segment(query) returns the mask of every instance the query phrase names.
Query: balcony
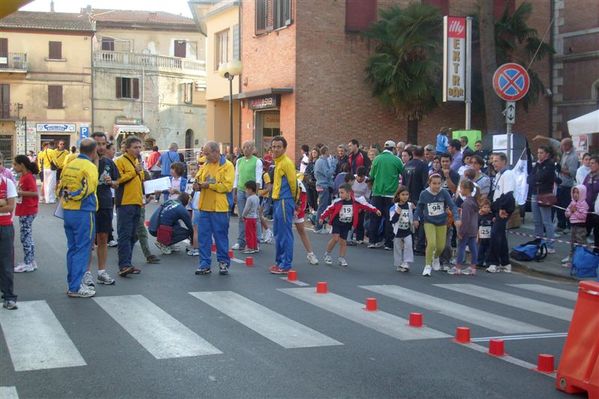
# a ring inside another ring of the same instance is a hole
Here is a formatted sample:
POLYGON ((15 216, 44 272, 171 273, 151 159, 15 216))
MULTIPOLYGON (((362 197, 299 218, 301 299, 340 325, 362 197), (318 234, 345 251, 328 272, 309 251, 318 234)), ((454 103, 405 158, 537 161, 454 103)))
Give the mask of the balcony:
POLYGON ((205 76, 205 63, 201 61, 175 57, 125 52, 120 52, 100 50, 94 52, 94 67, 107 68, 117 68, 165 72, 174 72, 188 75, 205 76))
POLYGON ((13 73, 27 73, 28 70, 27 53, 9 52, 7 57, 0 57, 0 73, 6 72, 13 73))

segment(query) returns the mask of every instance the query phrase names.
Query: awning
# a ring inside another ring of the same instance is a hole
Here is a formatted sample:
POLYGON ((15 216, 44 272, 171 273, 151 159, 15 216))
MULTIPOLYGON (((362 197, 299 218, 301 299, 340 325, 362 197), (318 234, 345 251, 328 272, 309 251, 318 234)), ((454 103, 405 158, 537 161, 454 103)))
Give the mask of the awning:
POLYGON ((145 134, 150 132, 149 128, 148 128, 144 125, 119 125, 115 124, 113 128, 113 133, 116 135, 120 134, 133 133, 135 134, 140 133, 145 134))
MULTIPOLYGON (((288 94, 293 93, 293 87, 283 87, 281 88, 269 88, 260 90, 245 92, 233 95, 233 99, 236 100, 259 97, 263 97, 271 95, 282 94, 288 94)), ((228 101, 230 96, 225 96, 221 99, 224 101, 228 101)))
POLYGON ((592 112, 571 120, 567 122, 569 134, 572 136, 582 135, 586 134, 599 133, 599 110, 597 110, 592 112))
POLYGON ((2 18, 16 11, 21 7, 34 0, 3 0, 0 4, 0 18, 2 18))

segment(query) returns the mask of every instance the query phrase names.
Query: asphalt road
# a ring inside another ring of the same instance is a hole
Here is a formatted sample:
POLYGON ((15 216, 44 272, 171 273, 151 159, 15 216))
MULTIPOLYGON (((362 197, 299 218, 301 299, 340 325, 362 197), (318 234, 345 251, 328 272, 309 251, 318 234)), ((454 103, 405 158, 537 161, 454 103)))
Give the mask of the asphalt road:
MULTIPOLYGON (((294 265, 303 288, 266 272, 274 257, 274 245, 263 245, 253 267, 232 263, 230 276, 194 276, 199 258, 180 252, 163 257, 160 265, 145 265, 140 248, 136 247, 133 262, 143 270, 141 275, 118 279, 115 286, 98 286, 96 299, 71 299, 66 296, 65 238, 60 220, 52 217, 52 207, 43 205, 34 225, 39 270, 15 276, 20 309, 13 313, 0 309, 0 395, 17 394, 19 398, 481 398, 550 398, 569 397, 554 389, 554 378, 491 356, 452 341, 456 326, 470 326, 472 338, 567 332, 576 287, 573 283, 538 279, 517 273, 458 277, 434 272, 431 279, 420 276, 424 258, 419 256, 409 275, 394 271, 391 252, 350 246, 347 267, 307 264, 302 246, 297 238, 294 265), (424 314, 425 329, 406 328, 409 312, 420 312, 424 314), (366 297, 377 297, 379 311, 371 313, 362 309, 366 297), (319 280, 328 282, 330 294, 318 295, 313 290, 319 280)), ((538 353, 554 354, 558 363, 564 337, 505 340, 506 350, 512 357, 535 365, 538 353)), ((309 234, 320 260, 329 236, 309 234)), ((116 248, 109 249, 109 270, 116 275, 116 248)), ((230 237, 236 237, 237 218, 231 222, 230 237)), ((17 261, 23 258, 17 237, 17 261)))

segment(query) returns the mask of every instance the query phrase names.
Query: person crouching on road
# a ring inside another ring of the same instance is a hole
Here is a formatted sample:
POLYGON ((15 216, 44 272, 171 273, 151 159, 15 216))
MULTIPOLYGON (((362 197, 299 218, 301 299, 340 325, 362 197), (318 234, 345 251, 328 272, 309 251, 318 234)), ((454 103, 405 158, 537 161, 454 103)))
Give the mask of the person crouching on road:
POLYGON ((186 239, 193 240, 193 228, 191 216, 186 208, 190 199, 190 195, 184 192, 179 194, 177 199, 169 199, 163 205, 156 209, 150 219, 149 231, 150 235, 157 237, 160 226, 167 226, 172 228, 171 242, 167 245, 156 241, 156 246, 160 249, 163 254, 168 255, 172 253, 172 246, 186 239), (186 227, 180 226, 180 220, 186 227))
POLYGON ((332 232, 333 236, 328 243, 324 257, 325 264, 332 264, 331 252, 339 241, 339 254, 338 263, 346 268, 348 264, 345 258, 347 247, 346 239, 350 230, 357 227, 360 212, 365 211, 377 214, 380 218, 381 213, 377 208, 364 201, 362 197, 357 200, 353 198, 353 192, 350 184, 344 184, 339 187, 339 197, 331 205, 326 208, 321 217, 318 223, 322 224, 324 220, 329 219, 332 226, 332 232))
POLYGON ((456 228, 459 228, 461 224, 457 208, 448 191, 441 188, 442 182, 441 175, 434 174, 429 177, 428 181, 429 187, 421 192, 416 210, 414 226, 418 229, 419 223, 424 223, 425 234, 427 243, 425 258, 425 266, 422 273, 423 276, 431 276, 432 268, 436 271, 440 270, 440 264, 439 257, 445 246, 447 227, 447 215, 446 208, 450 208, 454 216, 456 228))
POLYGON ((409 191, 406 186, 400 185, 394 197, 394 203, 389 212, 394 234, 394 243, 393 247, 394 257, 394 264, 398 272, 408 272, 410 268, 410 263, 414 263, 413 238, 413 224, 414 218, 413 214, 415 206, 409 200, 409 191))
POLYGON ((88 298, 95 295, 95 289, 82 283, 82 279, 89 263, 93 244, 92 239, 95 235, 95 214, 97 210, 97 204, 96 191, 98 183, 98 169, 94 162, 97 158, 96 143, 93 139, 82 139, 80 146, 80 155, 68 165, 63 172, 57 189, 64 211, 64 226, 67 242, 68 296, 88 298))

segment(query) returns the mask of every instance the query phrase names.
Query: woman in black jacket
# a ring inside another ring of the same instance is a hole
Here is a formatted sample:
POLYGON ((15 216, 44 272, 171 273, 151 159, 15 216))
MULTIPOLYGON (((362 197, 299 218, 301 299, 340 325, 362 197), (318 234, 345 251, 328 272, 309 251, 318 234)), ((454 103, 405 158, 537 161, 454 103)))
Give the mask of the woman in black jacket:
POLYGON ((539 197, 543 195, 553 194, 556 181, 556 176, 555 163, 553 159, 553 150, 548 146, 540 146, 537 152, 538 159, 531 172, 528 178, 529 188, 531 195, 531 206, 533 215, 535 236, 547 238, 547 245, 548 253, 555 253, 554 244, 554 226, 552 214, 552 207, 539 204, 539 197))

